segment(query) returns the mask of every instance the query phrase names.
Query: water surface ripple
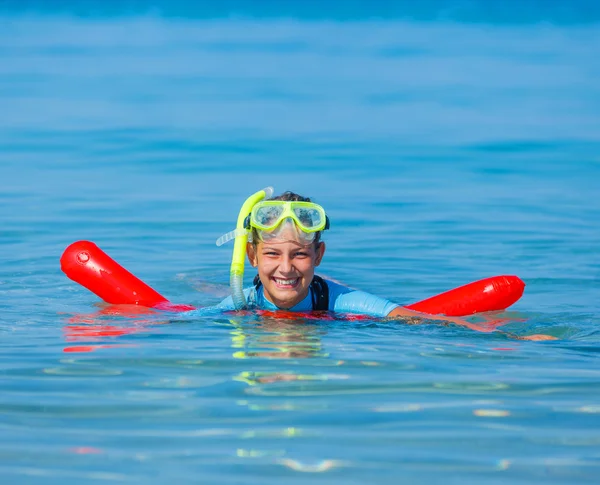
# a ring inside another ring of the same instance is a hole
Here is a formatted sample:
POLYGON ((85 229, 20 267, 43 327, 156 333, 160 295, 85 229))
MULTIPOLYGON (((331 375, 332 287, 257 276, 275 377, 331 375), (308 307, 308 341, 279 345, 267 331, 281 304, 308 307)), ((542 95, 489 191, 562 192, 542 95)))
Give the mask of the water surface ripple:
POLYGON ((217 12, 182 10, 184 4, 122 12, 62 4, 49 9, 34 2, 5 2, 0 19, 0 472, 1 483, 193 483, 438 484, 593 484, 600 471, 600 244, 598 182, 600 178, 600 78, 598 12, 583 1, 561 11, 553 1, 544 16, 534 2, 524 2, 519 21, 506 21, 504 10, 485 10, 480 1, 472 9, 389 16, 332 10, 327 14, 295 3, 279 16, 268 10, 224 16, 217 12), (312 196, 327 208, 332 224, 321 274, 406 304, 493 274, 517 274, 528 284, 522 301, 496 317, 506 320, 501 332, 479 333, 453 325, 412 325, 384 320, 350 321, 280 320, 249 315, 128 313, 109 307, 61 274, 57 260, 67 244, 88 238, 172 300, 206 307, 227 296, 230 248, 216 248, 214 240, 231 229, 244 197, 267 185, 312 196), (546 332, 559 340, 530 343, 513 337, 546 332))

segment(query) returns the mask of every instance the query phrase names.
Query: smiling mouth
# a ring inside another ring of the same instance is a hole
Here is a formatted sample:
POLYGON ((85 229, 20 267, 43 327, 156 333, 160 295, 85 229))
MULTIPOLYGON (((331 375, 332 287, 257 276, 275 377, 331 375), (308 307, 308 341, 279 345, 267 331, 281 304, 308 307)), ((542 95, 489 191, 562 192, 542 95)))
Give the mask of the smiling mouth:
POLYGON ((282 288, 293 288, 297 286, 300 280, 300 278, 293 278, 289 279, 277 278, 273 277, 272 279, 275 283, 277 287, 282 288))

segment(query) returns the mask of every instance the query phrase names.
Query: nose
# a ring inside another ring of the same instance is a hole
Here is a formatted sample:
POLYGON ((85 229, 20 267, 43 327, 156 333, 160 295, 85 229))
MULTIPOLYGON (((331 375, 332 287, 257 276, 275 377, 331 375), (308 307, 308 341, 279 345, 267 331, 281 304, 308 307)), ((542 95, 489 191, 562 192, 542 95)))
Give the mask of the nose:
POLYGON ((282 273, 291 273, 293 270, 293 264, 291 258, 287 255, 283 255, 283 256, 280 262, 279 268, 282 273))

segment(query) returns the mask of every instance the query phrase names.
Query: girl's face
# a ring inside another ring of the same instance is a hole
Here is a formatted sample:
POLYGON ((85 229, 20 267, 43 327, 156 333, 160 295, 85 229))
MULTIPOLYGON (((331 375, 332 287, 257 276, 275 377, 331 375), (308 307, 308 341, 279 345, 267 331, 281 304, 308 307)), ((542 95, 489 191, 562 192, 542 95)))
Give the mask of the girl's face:
POLYGON ((321 262, 325 249, 325 245, 322 241, 317 248, 313 243, 302 245, 290 230, 286 237, 283 233, 281 238, 274 239, 267 242, 258 241, 256 247, 249 243, 247 247, 247 255, 252 265, 258 268, 258 274, 264 289, 264 296, 279 308, 288 309, 296 305, 307 296, 314 274, 315 269, 321 262))

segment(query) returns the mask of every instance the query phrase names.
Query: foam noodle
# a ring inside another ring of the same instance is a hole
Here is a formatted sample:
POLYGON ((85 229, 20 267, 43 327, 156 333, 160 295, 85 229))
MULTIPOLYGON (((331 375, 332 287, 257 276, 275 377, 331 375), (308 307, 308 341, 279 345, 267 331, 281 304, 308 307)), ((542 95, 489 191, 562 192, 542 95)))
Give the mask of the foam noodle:
POLYGON ((85 287, 106 302, 116 304, 132 304, 164 310, 183 311, 194 309, 194 307, 187 305, 173 305, 164 297, 124 268, 111 258, 95 244, 89 241, 78 241, 67 247, 60 260, 62 271, 71 279, 85 287))
MULTIPOLYGON (((180 312, 194 310, 195 306, 174 304, 117 263, 91 241, 78 241, 66 248, 60 260, 62 271, 71 279, 85 287, 106 302, 114 304, 133 304, 168 311, 180 312)), ((514 303, 522 296, 525 285, 517 276, 495 276, 471 283, 407 306, 406 308, 429 314, 442 314, 448 316, 465 316, 480 312, 503 310, 514 303)))
POLYGON ((448 316, 464 316, 480 312, 504 310, 514 303, 522 296, 526 284, 516 276, 503 275, 491 277, 470 283, 407 306, 406 308, 429 314, 442 314, 448 316))

